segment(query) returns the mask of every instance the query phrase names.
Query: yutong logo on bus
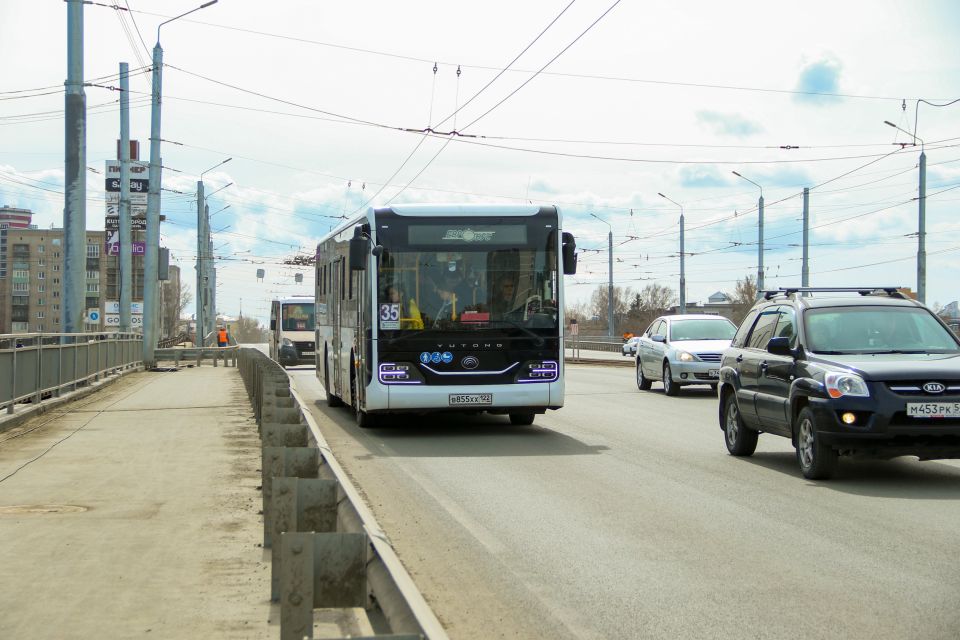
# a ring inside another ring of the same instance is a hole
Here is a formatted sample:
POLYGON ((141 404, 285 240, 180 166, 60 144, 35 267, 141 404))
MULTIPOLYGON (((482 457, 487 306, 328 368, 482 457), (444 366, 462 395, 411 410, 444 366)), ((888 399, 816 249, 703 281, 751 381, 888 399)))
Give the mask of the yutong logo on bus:
POLYGON ((491 240, 496 232, 494 231, 476 231, 469 228, 465 229, 448 229, 441 240, 461 240, 467 242, 486 242, 491 240))
POLYGON ((471 349, 503 349, 503 343, 453 343, 446 345, 438 342, 437 347, 440 349, 457 349, 458 347, 464 349, 470 348, 471 349))

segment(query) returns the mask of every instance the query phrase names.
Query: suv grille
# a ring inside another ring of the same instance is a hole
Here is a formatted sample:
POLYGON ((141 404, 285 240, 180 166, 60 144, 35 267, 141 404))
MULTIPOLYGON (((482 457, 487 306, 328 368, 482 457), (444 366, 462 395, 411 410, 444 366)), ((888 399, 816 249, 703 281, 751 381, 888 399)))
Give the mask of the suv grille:
POLYGON ((296 342, 294 343, 298 356, 302 356, 304 351, 313 352, 315 343, 311 341, 312 342, 296 342))
POLYGON ((952 394, 960 393, 960 381, 944 381, 938 380, 935 382, 941 382, 947 387, 942 394, 929 394, 923 390, 923 385, 934 380, 923 380, 921 381, 898 381, 886 383, 888 389, 895 394, 902 396, 920 396, 932 398, 939 397, 948 394, 952 394))
POLYGON ((721 360, 721 353, 697 353, 693 354, 702 361, 707 362, 715 362, 719 363, 721 360))

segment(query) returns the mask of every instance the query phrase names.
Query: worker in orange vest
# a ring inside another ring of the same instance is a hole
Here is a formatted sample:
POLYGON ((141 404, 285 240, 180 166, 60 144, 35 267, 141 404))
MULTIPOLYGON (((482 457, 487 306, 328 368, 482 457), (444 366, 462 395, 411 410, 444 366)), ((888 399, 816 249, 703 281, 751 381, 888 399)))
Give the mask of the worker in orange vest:
POLYGON ((218 331, 218 347, 224 347, 228 346, 228 336, 227 331, 225 327, 220 327, 218 331))

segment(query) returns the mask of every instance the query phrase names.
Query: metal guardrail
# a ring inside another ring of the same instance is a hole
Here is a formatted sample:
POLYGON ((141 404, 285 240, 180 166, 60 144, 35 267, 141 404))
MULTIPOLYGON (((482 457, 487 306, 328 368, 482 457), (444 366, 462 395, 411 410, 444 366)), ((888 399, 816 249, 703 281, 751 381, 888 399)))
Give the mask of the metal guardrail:
POLYGON ((395 640, 447 640, 446 632, 413 582, 355 487, 330 451, 311 413, 301 409, 303 401, 291 386, 287 372, 278 364, 256 348, 240 348, 238 365, 258 421, 263 447, 262 473, 264 546, 272 551, 271 599, 280 603, 280 640, 312 637, 315 609, 344 608, 348 613, 363 609, 367 619, 358 620, 366 638, 386 637, 395 640), (385 620, 389 631, 375 633, 369 619, 385 620))
POLYGON ((593 338, 589 339, 580 339, 569 337, 564 338, 565 349, 580 349, 594 351, 614 352, 622 355, 622 346, 625 342, 620 339, 613 339, 616 341, 605 340, 593 338))
POLYGON ((182 362, 195 361, 196 366, 201 366, 204 360, 210 359, 214 367, 218 366, 219 361, 223 360, 224 366, 231 366, 230 362, 237 367, 238 356, 240 347, 236 345, 225 347, 182 347, 160 348, 155 350, 155 358, 158 363, 164 361, 173 361, 176 367, 182 362))
POLYGON ((142 336, 134 333, 98 332, 96 333, 54 334, 45 333, 0 335, 0 408, 6 407, 7 413, 13 413, 15 404, 28 401, 38 403, 46 397, 58 396, 65 390, 71 390, 98 380, 104 375, 139 365, 142 361, 142 336))

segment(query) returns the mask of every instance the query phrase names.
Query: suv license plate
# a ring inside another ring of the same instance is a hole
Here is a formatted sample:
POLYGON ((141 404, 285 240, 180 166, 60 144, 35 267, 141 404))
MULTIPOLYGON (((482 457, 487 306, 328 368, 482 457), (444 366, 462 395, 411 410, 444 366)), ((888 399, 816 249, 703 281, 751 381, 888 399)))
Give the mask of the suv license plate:
POLYGON ((492 405, 494 396, 490 393, 478 393, 476 394, 449 394, 449 406, 475 406, 492 405))
POLYGON ((960 403, 907 403, 907 415, 911 417, 922 418, 939 418, 960 417, 960 403))
POLYGON ((719 378, 719 370, 715 369, 711 370, 708 370, 708 376, 711 378, 719 378))

